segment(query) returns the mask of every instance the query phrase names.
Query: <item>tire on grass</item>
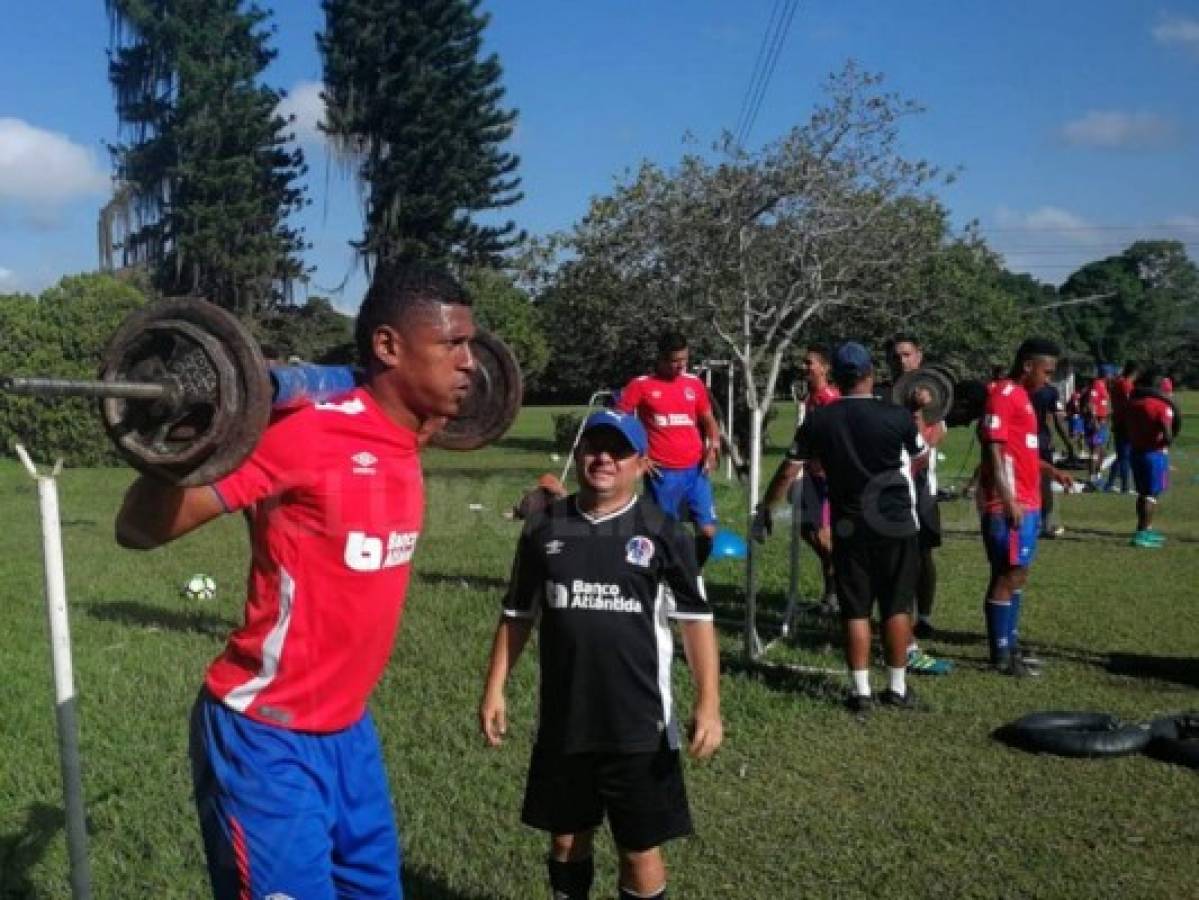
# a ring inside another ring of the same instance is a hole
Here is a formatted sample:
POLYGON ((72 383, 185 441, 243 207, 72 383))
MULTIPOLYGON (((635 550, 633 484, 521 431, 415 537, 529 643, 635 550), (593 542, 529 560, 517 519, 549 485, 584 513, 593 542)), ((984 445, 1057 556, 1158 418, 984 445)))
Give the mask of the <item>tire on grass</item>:
POLYGON ((1146 724, 1124 724, 1114 716, 1102 713, 1067 711, 1048 711, 1029 714, 999 729, 996 733, 997 738, 1017 748, 1033 752, 1078 758, 1105 758, 1132 754, 1144 750, 1151 737, 1150 726, 1146 724))
POLYGON ((1199 712, 1193 711, 1156 718, 1150 725, 1151 739, 1146 749, 1147 754, 1157 759, 1199 770, 1199 712))

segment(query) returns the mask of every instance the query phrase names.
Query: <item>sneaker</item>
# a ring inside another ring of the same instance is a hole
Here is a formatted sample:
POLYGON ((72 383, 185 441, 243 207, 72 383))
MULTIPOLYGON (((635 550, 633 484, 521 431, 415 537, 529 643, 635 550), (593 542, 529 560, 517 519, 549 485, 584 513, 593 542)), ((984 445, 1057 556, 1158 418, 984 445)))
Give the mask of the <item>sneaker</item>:
POLYGON ((1029 654, 1021 648, 1018 648, 1013 651, 1013 658, 1017 659, 1028 668, 1040 670, 1044 668, 1045 663, 1041 658, 1033 656, 1029 654))
POLYGON ((868 714, 873 710, 874 702, 871 694, 862 695, 851 693, 847 696, 846 705, 849 711, 861 715, 868 714))
POLYGON ((916 638, 921 639, 930 639, 936 631, 930 622, 924 619, 918 619, 913 628, 913 633, 916 638))
POLYGON ((907 659, 907 670, 914 673, 934 675, 943 675, 953 671, 954 665, 952 661, 934 658, 918 647, 914 647, 908 650, 907 659))
POLYGON ((1166 537, 1155 529, 1149 528, 1144 531, 1143 533, 1146 538, 1154 542, 1160 546, 1166 542, 1166 537))
POLYGON ((903 694, 899 694, 892 690, 888 689, 881 692, 879 696, 880 705, 909 710, 918 708, 915 691, 909 685, 903 694))
POLYGON ((1135 547, 1145 549, 1160 549, 1165 541, 1156 539, 1149 533, 1145 531, 1137 531, 1131 539, 1130 544, 1135 547))
POLYGON ((1033 678, 1040 677, 1041 673, 1040 669, 1030 665, 1018 654, 1009 654, 993 663, 995 669, 998 673, 1015 678, 1033 678))
POLYGON ((1058 525, 1053 527, 1043 530, 1040 535, 1041 538, 1050 540, 1058 538, 1065 534, 1065 530, 1064 526, 1058 525))

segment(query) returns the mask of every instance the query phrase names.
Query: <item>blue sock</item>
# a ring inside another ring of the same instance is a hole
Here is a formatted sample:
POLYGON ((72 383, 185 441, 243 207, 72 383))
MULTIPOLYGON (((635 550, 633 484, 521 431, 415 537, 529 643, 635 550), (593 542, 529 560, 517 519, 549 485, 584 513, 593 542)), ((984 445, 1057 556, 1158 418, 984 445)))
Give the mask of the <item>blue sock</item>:
POLYGON ((1010 651, 1010 629, 1011 603, 1000 603, 988 598, 985 602, 985 612, 988 641, 992 662, 998 661, 1000 657, 1008 655, 1010 651))
POLYGON ((1008 630, 1009 649, 1014 652, 1018 645, 1018 629, 1022 603, 1023 591, 1019 590, 1012 593, 1009 606, 1010 610, 1008 620, 1008 630))

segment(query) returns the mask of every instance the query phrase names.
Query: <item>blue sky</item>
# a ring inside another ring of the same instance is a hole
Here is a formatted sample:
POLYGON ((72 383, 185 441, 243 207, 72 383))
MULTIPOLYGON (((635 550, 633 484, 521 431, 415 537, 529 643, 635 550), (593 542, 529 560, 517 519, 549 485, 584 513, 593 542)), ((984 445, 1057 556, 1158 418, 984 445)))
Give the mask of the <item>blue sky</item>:
MULTIPOLYGON (((904 126, 905 151, 963 171, 959 181, 942 193, 957 225, 975 219, 1012 268, 1057 283, 1084 261, 1118 252, 1138 237, 1171 237, 1186 241, 1193 259, 1199 251, 1199 2, 1178 0, 1161 4, 1107 0, 934 0, 900 3, 889 0, 801 0, 747 146, 759 145, 806 118, 826 76, 852 57, 867 69, 885 73, 889 87, 923 103, 928 111, 904 126)), ((585 212, 590 197, 607 192, 620 172, 646 158, 668 165, 682 154, 687 131, 705 144, 736 123, 775 0, 606 0, 587 3, 556 0, 490 0, 489 46, 502 57, 509 103, 521 112, 512 148, 521 156, 525 201, 510 214, 534 235, 567 228, 585 212)), ((110 190, 106 142, 119 137, 105 63, 108 28, 101 0, 18 3, 6 3, 0 54, 0 292, 40 290, 65 274, 96 268, 96 214, 110 190)), ((322 294, 346 281, 334 302, 350 311, 364 288, 347 241, 360 233, 358 189, 330 161, 312 124, 319 115, 320 65, 313 36, 323 23, 318 0, 277 0, 279 58, 267 75, 270 84, 287 90, 311 168, 311 207, 300 220, 314 246, 307 261, 317 268, 309 291, 322 294)))

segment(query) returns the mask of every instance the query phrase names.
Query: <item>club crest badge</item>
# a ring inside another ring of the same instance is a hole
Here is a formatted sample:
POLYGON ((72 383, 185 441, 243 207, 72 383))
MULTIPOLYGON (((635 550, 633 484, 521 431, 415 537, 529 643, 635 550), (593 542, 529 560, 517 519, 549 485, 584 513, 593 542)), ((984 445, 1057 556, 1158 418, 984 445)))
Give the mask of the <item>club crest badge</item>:
POLYGON ((649 538, 642 536, 633 536, 626 545, 626 560, 631 564, 641 567, 646 568, 652 559, 655 551, 654 544, 649 538))

